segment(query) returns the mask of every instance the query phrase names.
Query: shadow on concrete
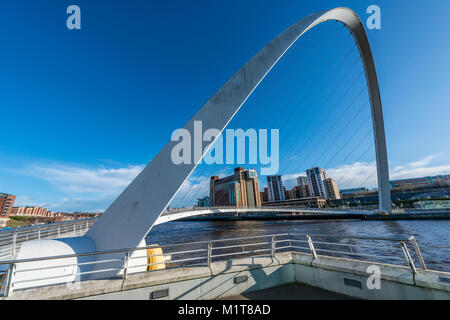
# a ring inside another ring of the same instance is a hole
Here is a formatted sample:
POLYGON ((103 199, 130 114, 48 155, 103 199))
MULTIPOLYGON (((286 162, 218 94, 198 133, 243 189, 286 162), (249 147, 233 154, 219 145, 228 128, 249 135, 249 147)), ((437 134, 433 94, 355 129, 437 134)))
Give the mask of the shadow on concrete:
POLYGON ((218 290, 215 299, 240 300, 346 300, 355 298, 299 283, 293 283, 276 285, 282 280, 281 269, 275 270, 269 274, 265 273, 264 266, 254 263, 253 259, 251 264, 245 263, 240 264, 235 260, 226 262, 226 266, 222 272, 216 274, 209 279, 206 279, 201 283, 180 295, 174 299, 182 299, 191 292, 200 287, 206 288, 205 284, 211 281, 213 277, 225 276, 225 279, 220 283, 210 287, 209 290, 203 291, 198 299, 214 296, 214 291, 218 290), (254 279, 256 279, 259 283, 249 287, 243 293, 236 295, 226 295, 240 284, 234 284, 230 286, 230 282, 233 282, 233 278, 240 275, 248 274, 249 272, 254 279), (249 270, 235 273, 227 273, 232 267, 243 266, 249 266, 250 264, 253 267, 249 270), (269 288, 259 290, 261 283, 269 284, 269 288), (228 287, 228 289, 218 289, 222 286, 228 287))
POLYGON ((355 298, 307 285, 298 283, 287 284, 258 291, 249 292, 245 292, 239 295, 233 295, 218 299, 221 300, 354 300, 355 298))

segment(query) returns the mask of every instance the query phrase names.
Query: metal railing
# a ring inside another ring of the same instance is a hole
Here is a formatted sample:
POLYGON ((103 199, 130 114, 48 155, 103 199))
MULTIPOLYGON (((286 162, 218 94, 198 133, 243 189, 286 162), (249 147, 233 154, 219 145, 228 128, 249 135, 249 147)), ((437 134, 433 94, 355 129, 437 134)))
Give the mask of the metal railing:
POLYGON ((414 275, 418 272, 418 266, 423 270, 428 270, 418 245, 414 237, 408 238, 393 238, 304 234, 292 233, 277 234, 242 237, 204 241, 102 251, 68 255, 5 261, 0 261, 0 292, 5 296, 18 289, 73 283, 93 279, 89 276, 95 275, 95 279, 110 278, 112 273, 114 278, 121 278, 125 281, 130 273, 150 272, 161 269, 170 269, 183 267, 210 266, 214 262, 240 258, 264 256, 274 257, 276 253, 285 252, 301 253, 311 255, 314 260, 324 256, 356 259, 371 262, 388 263, 392 265, 408 267, 414 275), (161 253, 149 254, 140 250, 161 249, 161 253), (20 274, 26 274, 34 271, 38 277, 21 277, 20 274), (104 267, 97 266, 94 270, 93 265, 103 265, 104 267), (155 260, 159 256, 159 261, 155 260))
MULTIPOLYGON (((97 218, 84 219, 38 225, 28 226, 5 230, 0 230, 0 257, 10 256, 15 254, 19 248, 21 243, 25 241, 76 236, 83 235, 93 224, 97 218)), ((347 209, 341 208, 324 208, 318 209, 302 207, 284 206, 242 208, 230 206, 217 206, 215 207, 191 207, 170 209, 169 211, 164 211, 161 216, 167 216, 173 214, 192 211, 213 210, 234 210, 257 209, 262 212, 267 211, 273 212, 274 210, 278 210, 282 211, 287 209, 290 211, 297 209, 300 211, 315 211, 319 210, 325 212, 345 211, 347 209)))
MULTIPOLYGON (((23 227, 7 230, 0 230, 0 258, 13 256, 18 250, 22 242, 33 240, 47 239, 64 237, 81 236, 93 225, 97 218, 77 220, 32 226, 23 227)), ((282 211, 286 209, 290 211, 297 210, 301 212, 307 213, 311 211, 311 213, 345 213, 349 211, 358 212, 358 209, 346 208, 307 208, 290 206, 249 208, 240 208, 228 206, 218 206, 216 207, 193 207, 174 209, 168 211, 164 211, 161 217, 166 217, 170 215, 180 213, 192 211, 213 210, 228 210, 233 209, 240 210, 251 209, 255 210, 257 209, 261 212, 278 210, 282 211)), ((393 213, 419 213, 415 211, 407 211, 403 208, 401 212, 396 211, 393 213)))
MULTIPOLYGON (((0 230, 0 258, 14 256, 19 249, 22 242, 33 240, 50 239, 55 238, 81 236, 93 225, 97 218, 91 218, 87 219, 84 219, 38 225, 22 227, 6 230, 0 230)), ((247 208, 241 208, 229 206, 218 206, 216 207, 191 207, 176 209, 171 209, 168 211, 163 212, 162 216, 167 216, 173 214, 192 211, 213 210, 229 210, 231 209, 242 210, 247 208)), ((278 207, 272 207, 249 208, 252 209, 260 209, 261 212, 287 209, 290 210, 299 209, 299 211, 310 210, 320 210, 324 212, 331 211, 341 211, 338 209, 328 209, 298 208, 290 206, 278 207)))
POLYGON ((6 230, 0 230, 0 257, 14 256, 17 251, 19 250, 21 243, 26 241, 66 237, 79 236, 83 235, 95 222, 97 218, 91 218, 87 219, 84 219, 61 222, 31 226, 22 227, 6 230))

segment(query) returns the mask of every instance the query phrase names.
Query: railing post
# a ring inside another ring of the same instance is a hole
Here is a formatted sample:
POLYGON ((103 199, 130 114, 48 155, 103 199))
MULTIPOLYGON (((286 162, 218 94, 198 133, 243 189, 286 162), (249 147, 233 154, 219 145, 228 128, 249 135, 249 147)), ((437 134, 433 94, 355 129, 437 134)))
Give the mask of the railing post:
POLYGON ((127 273, 129 257, 129 251, 126 251, 125 253, 123 269, 123 280, 126 280, 127 278, 127 273))
POLYGON ((76 235, 76 226, 74 223, 73 228, 74 235, 76 235))
POLYGON ((423 270, 427 270, 427 268, 425 263, 418 245, 416 240, 413 236, 408 239, 413 243, 413 244, 417 255, 421 264, 423 270))
POLYGON ((8 297, 10 294, 12 290, 11 289, 12 282, 14 269, 14 263, 11 263, 9 266, 8 271, 7 278, 6 282, 7 280, 5 291, 5 297, 8 297))
POLYGON ((210 242, 208 243, 207 258, 207 264, 209 268, 211 265, 212 249, 212 242, 210 242))
POLYGON ((57 231, 58 238, 60 238, 61 233, 60 230, 60 226, 58 226, 57 231))
POLYGON ((306 238, 310 248, 312 254, 315 260, 317 257, 317 255, 313 244, 311 239, 309 235, 306 235, 306 238))
POLYGON ((17 232, 15 232, 13 233, 12 246, 11 251, 11 255, 14 256, 16 252, 17 234, 17 232))
POLYGON ((42 230, 38 229, 38 240, 42 239, 41 238, 41 232, 40 231, 42 230))
POLYGON ((276 236, 274 236, 276 235, 272 236, 271 247, 271 253, 272 259, 275 255, 276 247, 276 236))
POLYGON ((404 253, 409 266, 413 274, 416 274, 417 272, 416 268, 415 267, 414 263, 411 257, 408 249, 405 242, 404 241, 400 241, 401 246, 404 253))

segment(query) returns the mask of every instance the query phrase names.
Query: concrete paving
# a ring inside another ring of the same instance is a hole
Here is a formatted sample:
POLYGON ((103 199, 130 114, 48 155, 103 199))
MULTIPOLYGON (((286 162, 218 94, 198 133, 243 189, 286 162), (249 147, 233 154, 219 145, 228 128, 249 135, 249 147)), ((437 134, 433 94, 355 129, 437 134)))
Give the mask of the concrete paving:
POLYGON ((220 299, 221 300, 354 300, 355 298, 307 285, 298 283, 293 283, 291 284, 283 285, 262 290, 230 296, 220 299))

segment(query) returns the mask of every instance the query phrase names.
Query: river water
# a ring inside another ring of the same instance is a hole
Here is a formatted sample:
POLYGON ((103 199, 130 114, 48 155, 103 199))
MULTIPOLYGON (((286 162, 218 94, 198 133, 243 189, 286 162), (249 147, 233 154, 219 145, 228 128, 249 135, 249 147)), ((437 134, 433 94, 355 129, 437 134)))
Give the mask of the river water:
MULTIPOLYGON (((347 220, 320 220, 286 221, 274 220, 272 221, 180 221, 170 222, 155 226, 147 236, 147 243, 155 243, 162 245, 177 243, 222 239, 257 235, 291 233, 325 235, 354 236, 400 238, 407 238, 415 236, 427 266, 430 269, 450 272, 450 220, 405 220, 383 221, 347 220)), ((398 258, 405 259, 399 243, 394 242, 388 244, 384 242, 364 242, 366 246, 379 247, 377 254, 383 255, 382 249, 392 246, 395 254, 398 258)), ((366 248, 367 253, 374 253, 373 249, 366 248)), ((338 242, 349 243, 345 239, 341 241, 338 242)), ((416 261, 417 267, 421 266, 416 261)))

